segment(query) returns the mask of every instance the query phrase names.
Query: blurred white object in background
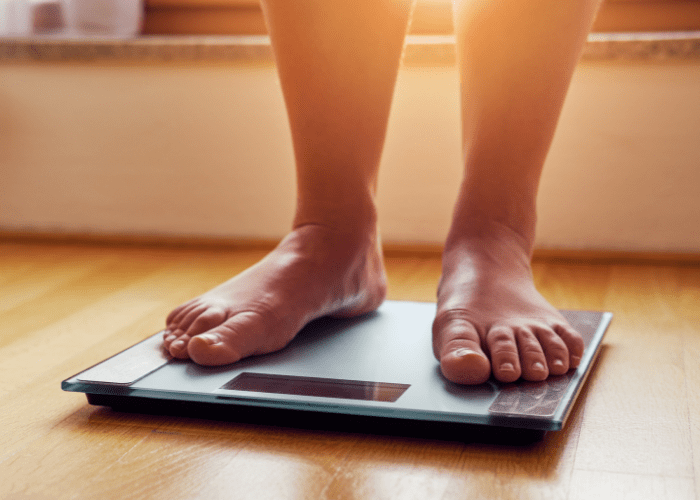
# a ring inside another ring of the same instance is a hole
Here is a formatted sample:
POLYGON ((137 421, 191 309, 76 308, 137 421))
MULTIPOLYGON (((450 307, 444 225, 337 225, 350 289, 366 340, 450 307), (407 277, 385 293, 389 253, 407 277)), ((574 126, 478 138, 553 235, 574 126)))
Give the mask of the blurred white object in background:
POLYGON ((67 5, 67 19, 72 32, 79 36, 110 36, 126 38, 135 36, 139 34, 143 18, 143 0, 64 0, 67 5))
POLYGON ((26 0, 0 0, 0 34, 11 36, 27 36, 31 32, 29 18, 29 2, 26 0))
POLYGON ((21 37, 83 38, 92 37, 110 37, 127 38, 137 36, 140 32, 143 19, 143 0, 0 0, 0 36, 21 37))

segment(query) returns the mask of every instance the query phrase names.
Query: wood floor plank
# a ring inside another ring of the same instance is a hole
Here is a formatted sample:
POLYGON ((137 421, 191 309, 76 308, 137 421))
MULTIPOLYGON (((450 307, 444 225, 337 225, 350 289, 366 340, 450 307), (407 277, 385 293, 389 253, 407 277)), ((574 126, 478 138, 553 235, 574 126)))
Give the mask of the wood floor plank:
POLYGON ((694 462, 695 492, 696 499, 700 499, 700 345, 700 268, 686 268, 678 271, 678 284, 677 293, 666 299, 673 302, 674 308, 677 312, 679 325, 683 332, 684 351, 685 395, 688 405, 689 423, 694 462))
POLYGON ((43 266, 34 265, 28 266, 21 266, 21 272, 11 278, 7 277, 0 289, 0 312, 5 312, 34 300, 40 299, 47 296, 63 284, 79 280, 92 271, 99 269, 101 263, 93 259, 85 262, 64 263, 60 261, 43 266))
POLYGON ((400 256, 385 259, 388 279, 388 291, 387 295, 390 300, 410 300, 426 302, 435 302, 437 286, 441 272, 441 262, 439 258, 422 256, 400 256))
POLYGON ((695 497, 700 500, 700 389, 700 347, 700 332, 696 329, 689 329, 686 339, 685 346, 685 372, 686 376, 685 387, 689 410, 689 430, 693 454, 693 475, 695 479, 695 497))
POLYGON ((576 470, 693 477, 692 450, 688 425, 689 416, 684 383, 684 346, 682 333, 664 301, 664 295, 670 292, 664 282, 664 267, 639 268, 630 266, 615 266, 605 308, 615 312, 615 319, 606 340, 607 345, 595 374, 596 387, 589 399, 579 444, 576 463, 576 470))
POLYGON ((203 485, 196 498, 201 499, 223 499, 230 498, 233 491, 236 498, 247 499, 307 499, 324 498, 327 486, 336 473, 354 439, 353 435, 345 434, 324 433, 276 428, 255 429, 255 435, 224 469, 208 485, 203 485))
POLYGON ((242 436, 229 436, 221 435, 213 436, 164 432, 157 429, 148 432, 144 439, 104 470, 83 478, 79 498, 119 498, 126 490, 130 499, 149 499, 195 498, 201 490, 211 485, 225 467, 240 451, 244 442, 242 436), (154 474, 154 470, 163 472, 154 474))
MULTIPOLYGON (((74 414, 87 408, 85 395, 81 394, 61 392, 60 381, 85 367, 85 361, 80 353, 70 360, 64 361, 51 369, 43 372, 21 387, 2 396, 2 410, 0 414, 0 468, 9 459, 36 442, 42 442, 65 420, 71 418, 74 414)), ((89 356, 94 355, 99 348, 94 347, 81 352, 89 356)))
MULTIPOLYGON (((9 245, 0 243, 0 251, 3 257, 0 261, 0 279, 5 278, 0 284, 0 312, 8 310, 28 300, 50 295, 48 292, 64 284, 77 281, 83 276, 110 264, 121 263, 121 272, 128 272, 130 267, 123 265, 130 260, 127 252, 104 248, 72 246, 60 246, 38 253, 36 246, 26 245, 9 245)), ((105 271, 105 279, 110 274, 105 271)))
POLYGON ((605 310, 605 300, 610 279, 611 266, 605 265, 585 263, 583 264, 554 262, 550 263, 537 261, 532 264, 536 288, 558 309, 601 310, 605 310))
POLYGON ((451 478, 457 471, 464 446, 458 442, 425 440, 399 437, 395 438, 361 435, 349 451, 346 459, 330 482, 324 493, 327 498, 376 499, 398 498, 410 499, 441 498, 450 482, 451 478))
POLYGON ((695 498, 693 490, 694 484, 693 478, 682 478, 648 475, 629 474, 595 471, 576 471, 572 479, 571 490, 568 500, 638 500, 643 499, 666 500, 691 500, 695 498))
POLYGON ((40 292, 35 295, 23 297, 20 302, 0 313, 0 321, 9 326, 8 330, 0 341, 0 348, 32 335, 37 331, 56 323, 88 307, 93 303, 110 296, 121 289, 137 283, 154 270, 152 265, 146 268, 125 267, 123 263, 110 263, 81 269, 67 280, 68 272, 58 278, 54 274, 44 273, 44 283, 50 283, 50 287, 34 287, 32 291, 40 292))
MULTIPOLYGON (((135 425, 144 426, 157 425, 150 435, 119 460, 107 474, 95 477, 81 493, 86 498, 113 498, 128 484, 135 499, 181 498, 225 499, 232 498, 323 498, 322 492, 339 467, 356 437, 352 434, 316 431, 225 422, 118 414, 135 425), (167 474, 153 478, 153 468, 169 470, 167 474)), ((94 411, 90 418, 92 422, 109 423, 116 413, 107 409, 94 411)))
POLYGON ((442 498, 446 500, 454 498, 477 498, 481 499, 502 498, 535 498, 554 499, 565 498, 569 489, 575 454, 577 448, 578 424, 571 421, 566 431, 547 436, 544 441, 530 447, 514 447, 486 445, 467 445, 463 454, 459 469, 453 474, 448 488, 442 498))
POLYGON ((69 499, 79 495, 83 498, 90 498, 81 495, 81 490, 92 481, 93 477, 107 473, 120 458, 148 435, 148 430, 110 424, 96 424, 83 429, 70 424, 70 418, 56 426, 40 440, 35 440, 18 454, 6 459, 0 468, 0 497, 69 499))

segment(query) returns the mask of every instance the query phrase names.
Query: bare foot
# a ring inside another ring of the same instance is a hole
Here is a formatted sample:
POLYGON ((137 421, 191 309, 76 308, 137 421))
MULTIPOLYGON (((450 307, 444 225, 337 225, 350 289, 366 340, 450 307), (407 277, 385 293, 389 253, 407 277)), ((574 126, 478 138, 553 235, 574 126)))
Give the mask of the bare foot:
POLYGON ((167 318, 167 329, 164 335, 164 346, 174 356, 181 359, 189 358, 201 365, 221 365, 235 362, 247 356, 272 352, 285 347, 308 322, 322 316, 331 315, 348 317, 364 314, 374 310, 383 302, 386 291, 386 279, 375 231, 344 234, 319 225, 305 225, 294 230, 263 260, 230 280, 173 310, 167 318))
POLYGON ((492 373, 498 381, 511 382, 521 378, 532 381, 541 381, 551 375, 561 375, 579 364, 584 347, 581 337, 567 322, 558 311, 543 298, 535 288, 531 274, 529 245, 516 233, 507 227, 494 224, 491 229, 448 239, 443 258, 443 272, 438 291, 438 309, 433 328, 433 349, 445 377, 454 382, 464 384, 477 384, 485 382, 492 373))

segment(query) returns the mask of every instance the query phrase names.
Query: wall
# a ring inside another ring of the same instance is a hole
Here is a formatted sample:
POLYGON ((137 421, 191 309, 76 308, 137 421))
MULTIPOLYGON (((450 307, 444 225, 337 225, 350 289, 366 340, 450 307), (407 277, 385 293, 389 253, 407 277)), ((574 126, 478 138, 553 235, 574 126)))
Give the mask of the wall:
MULTIPOLYGON (((214 63, 206 64, 22 63, 0 65, 0 230, 245 238, 279 238, 288 230, 295 201, 292 153, 282 98, 272 64, 214 63)), ((538 245, 542 248, 700 252, 700 62, 617 62, 586 60, 579 64, 544 172, 539 199, 538 245)), ((456 69, 450 65, 407 65, 400 72, 380 178, 379 211, 385 242, 439 243, 444 239, 460 175, 460 145, 456 69)))

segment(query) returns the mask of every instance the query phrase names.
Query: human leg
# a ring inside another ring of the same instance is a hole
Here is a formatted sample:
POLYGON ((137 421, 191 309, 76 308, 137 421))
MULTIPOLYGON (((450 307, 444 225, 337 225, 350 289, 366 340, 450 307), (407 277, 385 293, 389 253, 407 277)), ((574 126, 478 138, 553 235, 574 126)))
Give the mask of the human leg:
POLYGON ((283 348, 307 322, 324 315, 354 316, 376 309, 385 297, 385 278, 376 226, 375 196, 377 173, 393 91, 412 1, 392 0, 368 0, 349 2, 322 0, 264 0, 263 3, 289 119, 297 169, 297 206, 292 232, 262 261, 234 278, 173 310, 167 318, 163 345, 174 356, 207 365, 232 363, 248 355, 266 353, 283 348))
POLYGON ((455 5, 455 22, 461 82, 464 164, 465 172, 443 256, 443 271, 438 291, 438 311, 433 327, 433 347, 444 375, 452 381, 469 384, 484 382, 492 372, 497 380, 509 382, 522 377, 528 380, 542 380, 551 374, 562 374, 579 363, 583 348, 581 337, 535 289, 529 264, 535 236, 535 202, 542 167, 552 139, 570 80, 600 0, 581 0, 566 2, 555 0, 456 0, 455 5))

